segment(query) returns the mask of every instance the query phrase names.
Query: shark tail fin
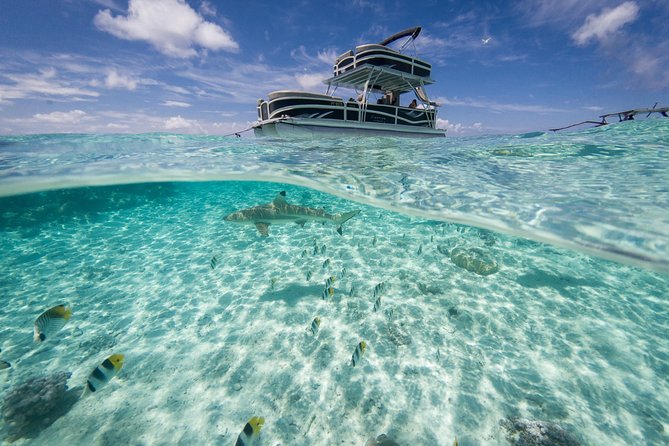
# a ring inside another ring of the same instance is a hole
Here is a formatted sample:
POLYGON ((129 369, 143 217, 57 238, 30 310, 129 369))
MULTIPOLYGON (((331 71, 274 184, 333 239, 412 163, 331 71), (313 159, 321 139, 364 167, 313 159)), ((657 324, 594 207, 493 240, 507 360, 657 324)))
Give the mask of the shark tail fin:
POLYGON ((335 220, 335 222, 337 225, 337 231, 341 236, 342 234, 342 226, 345 222, 359 214, 360 210, 357 210, 348 212, 340 214, 339 214, 335 220))

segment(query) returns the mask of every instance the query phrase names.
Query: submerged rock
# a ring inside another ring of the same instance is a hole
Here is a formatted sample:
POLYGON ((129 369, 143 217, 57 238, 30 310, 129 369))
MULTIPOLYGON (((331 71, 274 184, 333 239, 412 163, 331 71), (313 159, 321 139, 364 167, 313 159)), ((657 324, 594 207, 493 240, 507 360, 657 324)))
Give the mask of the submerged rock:
POLYGON ((454 248, 450 253, 451 261, 460 267, 476 274, 484 276, 490 275, 496 273, 499 269, 497 262, 488 254, 482 250, 477 248, 468 249, 462 248, 454 248))
POLYGON ((555 423, 545 421, 522 419, 515 417, 500 420, 500 424, 506 431, 506 438, 513 446, 581 446, 574 436, 564 430, 562 427, 555 423))
POLYGON ((2 414, 8 439, 14 441, 20 438, 36 438, 40 432, 69 411, 79 398, 80 392, 68 389, 66 383, 70 376, 71 372, 59 372, 46 376, 31 377, 20 384, 10 389, 6 395, 2 410, 2 414))

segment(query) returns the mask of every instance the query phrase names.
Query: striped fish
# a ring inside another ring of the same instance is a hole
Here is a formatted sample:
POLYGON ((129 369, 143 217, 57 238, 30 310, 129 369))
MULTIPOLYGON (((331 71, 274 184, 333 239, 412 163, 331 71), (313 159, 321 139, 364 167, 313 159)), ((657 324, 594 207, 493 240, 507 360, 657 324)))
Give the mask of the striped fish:
POLYGON ((328 288, 333 286, 336 280, 336 276, 331 276, 326 280, 325 285, 325 287, 328 288))
POLYGON ((334 288, 332 287, 327 287, 329 288, 325 288, 322 293, 322 299, 325 300, 329 297, 332 298, 334 295, 334 288))
POLYGON ((84 395, 95 392, 108 383, 122 368, 124 361, 124 354, 113 354, 103 361, 100 365, 96 367, 88 378, 84 392, 84 395))
POLYGON ((352 285, 349 292, 349 297, 353 297, 355 290, 354 286, 352 285))
POLYGON ((309 281, 310 281, 310 280, 312 276, 312 272, 310 271, 308 271, 306 275, 306 280, 309 281))
POLYGON ((381 295, 385 290, 385 283, 383 282, 381 282, 377 284, 374 289, 373 296, 375 298, 381 295))
POLYGON ((329 258, 327 259, 323 262, 322 267, 324 269, 330 266, 330 260, 329 258))
POLYGON ((367 346, 365 341, 361 341, 357 346, 352 356, 352 365, 355 366, 360 363, 360 362, 365 351, 367 346))
POLYGON ((311 332, 315 337, 318 333, 321 321, 320 317, 315 317, 312 322, 310 328, 311 332))
POLYGON ((42 342, 64 327, 72 315, 72 311, 70 307, 66 305, 57 305, 41 314, 36 320, 34 324, 34 341, 38 343, 42 342))
POLYGON ((210 261, 210 266, 212 270, 216 267, 218 260, 216 256, 213 256, 210 261))
POLYGON ((375 312, 379 310, 381 306, 381 296, 378 296, 373 306, 373 311, 375 312))
POLYGON ((421 244, 418 249, 417 254, 420 255, 422 254, 422 244, 421 244))
POLYGON ((235 446, 252 446, 256 444, 262 427, 264 425, 265 419, 261 417, 252 417, 246 424, 243 430, 239 435, 235 444, 235 446))
POLYGON ((322 255, 326 253, 326 245, 324 245, 326 244, 322 245, 320 252, 322 255))

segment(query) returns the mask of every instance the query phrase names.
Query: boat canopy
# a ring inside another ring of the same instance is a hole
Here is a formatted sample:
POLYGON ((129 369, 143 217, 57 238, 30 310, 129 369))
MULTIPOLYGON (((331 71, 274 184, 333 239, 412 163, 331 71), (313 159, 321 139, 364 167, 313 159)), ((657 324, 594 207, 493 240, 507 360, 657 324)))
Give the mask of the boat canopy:
POLYGON ((364 89, 367 84, 369 90, 382 93, 390 91, 400 94, 413 91, 417 88, 425 85, 435 83, 432 79, 421 76, 414 75, 390 68, 384 66, 362 65, 338 75, 325 80, 324 83, 331 87, 342 87, 356 89, 364 89))
POLYGON ((404 37, 409 37, 415 40, 420 33, 422 28, 420 26, 418 27, 408 28, 393 35, 380 42, 380 45, 386 46, 391 43, 404 37))

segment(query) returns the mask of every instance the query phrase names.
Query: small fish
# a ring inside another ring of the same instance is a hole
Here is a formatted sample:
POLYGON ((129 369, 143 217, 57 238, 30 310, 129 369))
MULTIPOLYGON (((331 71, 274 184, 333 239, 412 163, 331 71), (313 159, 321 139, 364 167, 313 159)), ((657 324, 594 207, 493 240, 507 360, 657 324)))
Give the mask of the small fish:
POLYGON ((326 252, 326 245, 324 245, 326 244, 322 245, 320 252, 321 254, 325 254, 326 252))
POLYGON ((310 280, 312 276, 312 272, 310 271, 308 271, 306 275, 306 280, 309 281, 310 281, 310 280))
POLYGON ((340 274, 340 278, 344 278, 345 274, 346 276, 347 271, 346 267, 342 267, 341 273, 340 274))
POLYGON ((4 361, 0 361, 0 370, 2 370, 7 369, 11 367, 11 364, 8 362, 4 361))
POLYGON ((360 363, 360 362, 365 351, 367 346, 365 341, 361 341, 357 346, 352 356, 352 365, 355 366, 360 363))
POLYGON ((378 237, 374 236, 372 242, 372 246, 376 246, 377 242, 377 238, 378 237))
POLYGON ((353 297, 355 289, 354 290, 354 286, 351 286, 349 293, 349 297, 353 297))
POLYGON ((307 256, 308 254, 307 250, 305 248, 302 252, 301 257, 303 258, 307 256))
POLYGON ((325 285, 325 287, 328 288, 333 286, 336 280, 336 276, 331 276, 326 280, 325 285))
POLYGON ((422 254, 422 244, 421 244, 418 249, 417 254, 420 255, 422 254))
POLYGON ((315 337, 318 333, 321 321, 320 317, 315 317, 312 322, 310 328, 311 332, 315 337))
POLYGON ((271 290, 274 290, 276 285, 278 281, 278 279, 276 278, 271 278, 270 282, 270 286, 271 290))
POLYGON ((41 314, 36 320, 34 324, 34 341, 38 343, 42 342, 61 329, 68 322, 72 315, 72 311, 70 307, 66 305, 57 305, 41 314))
POLYGON ((383 282, 379 282, 375 287, 373 293, 373 297, 375 298, 381 295, 385 289, 385 283, 383 282))
POLYGON ((324 269, 330 266, 330 260, 329 258, 327 259, 323 262, 322 267, 324 269))
POLYGON ((457 437, 456 435, 453 446, 459 446, 457 438, 457 437))
POLYGON ((319 251, 319 249, 317 245, 314 245, 313 251, 313 255, 318 255, 319 251))
POLYGON ((334 295, 334 288, 332 287, 327 287, 329 288, 325 288, 322 293, 322 299, 325 300, 329 297, 330 298, 332 298, 334 295))
POLYGON ((375 302, 373 307, 373 311, 375 312, 379 310, 381 306, 381 296, 378 296, 375 302))
POLYGON ((210 266, 212 270, 217 266, 218 260, 216 256, 213 256, 210 261, 210 266))
POLYGON ((261 417, 252 417, 246 424, 243 430, 239 435, 235 444, 235 446, 251 446, 256 444, 260 433, 260 431, 265 422, 265 419, 261 417))
POLYGON ((435 236, 431 235, 430 242, 433 243, 434 241, 434 237, 435 236))
POLYGON ((124 362, 124 354, 113 354, 103 361, 100 365, 96 367, 88 378, 84 392, 84 395, 90 392, 95 392, 108 383, 112 378, 118 374, 122 367, 124 362))

